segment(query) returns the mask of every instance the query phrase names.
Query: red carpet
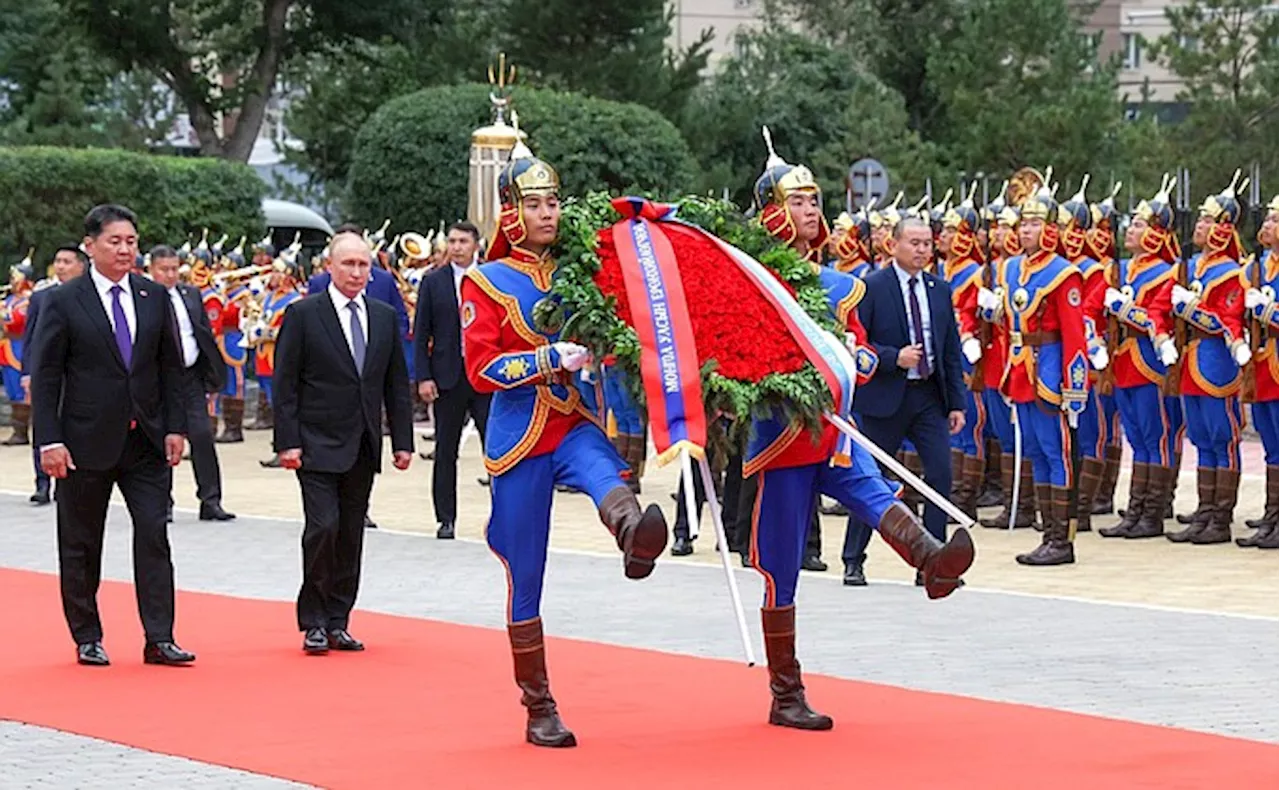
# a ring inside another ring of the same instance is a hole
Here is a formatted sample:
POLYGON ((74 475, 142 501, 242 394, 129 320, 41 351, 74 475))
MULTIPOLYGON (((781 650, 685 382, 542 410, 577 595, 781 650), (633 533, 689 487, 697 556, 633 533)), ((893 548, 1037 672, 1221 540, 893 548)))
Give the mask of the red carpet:
POLYGON ((141 664, 141 636, 130 586, 106 583, 100 597, 112 668, 78 668, 61 613, 54 576, 0 569, 0 600, 5 604, 6 648, 0 652, 0 716, 217 764, 334 788, 462 787, 723 787, 1020 788, 1101 790, 1105 788, 1276 788, 1278 751, 1273 745, 1045 710, 810 676, 810 698, 838 722, 830 733, 798 733, 765 725, 768 699, 764 670, 730 663, 558 639, 548 646, 554 690, 581 746, 571 751, 540 750, 526 745, 504 632, 359 612, 352 629, 371 646, 365 653, 312 658, 301 655, 291 604, 188 593, 179 594, 179 639, 200 657, 192 669, 149 667, 141 664))

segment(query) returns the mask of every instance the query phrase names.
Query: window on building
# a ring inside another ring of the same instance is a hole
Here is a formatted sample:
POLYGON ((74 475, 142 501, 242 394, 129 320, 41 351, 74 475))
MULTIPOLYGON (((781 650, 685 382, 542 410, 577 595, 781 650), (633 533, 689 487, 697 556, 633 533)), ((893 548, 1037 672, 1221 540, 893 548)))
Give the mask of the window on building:
POLYGON ((1199 49, 1199 42, 1198 37, 1184 34, 1179 36, 1178 43, 1184 49, 1190 52, 1197 52, 1199 49))
POLYGON ((1134 70, 1141 68, 1142 44, 1141 35, 1134 33, 1124 33, 1122 36, 1122 45, 1124 56, 1123 65, 1125 69, 1134 70))

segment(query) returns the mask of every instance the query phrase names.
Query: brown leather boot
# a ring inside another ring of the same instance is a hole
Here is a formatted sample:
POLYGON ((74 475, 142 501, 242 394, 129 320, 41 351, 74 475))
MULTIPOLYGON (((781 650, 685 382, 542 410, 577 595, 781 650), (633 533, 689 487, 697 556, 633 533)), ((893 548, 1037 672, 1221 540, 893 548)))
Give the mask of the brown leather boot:
POLYGON ((1274 550, 1280 547, 1280 529, 1273 527, 1263 527, 1260 531, 1266 530, 1265 534, 1261 534, 1254 545, 1258 548, 1274 550))
MULTIPOLYGON (((1050 485, 1046 483, 1034 483, 1033 488, 1035 501, 1037 509, 1041 514, 1041 523, 1033 524, 1034 528, 1039 532, 1043 532, 1045 527, 1043 521, 1043 515, 1050 499, 1050 485)), ((1029 460, 1026 466, 1030 466, 1029 460)), ((1032 479, 1034 482, 1034 475, 1032 479)))
POLYGON ((1014 524, 1015 528, 1038 527, 1036 520, 1036 490, 1032 465, 1030 461, 1024 459, 1020 470, 1019 497, 1018 508, 1014 524))
POLYGON ((1197 467, 1197 481, 1198 507, 1184 522, 1183 517, 1178 518, 1179 522, 1189 524, 1185 529, 1172 533, 1166 533, 1166 538, 1173 542, 1178 543, 1188 542, 1206 527, 1213 513, 1215 507, 1216 479, 1217 470, 1213 468, 1197 467))
POLYGON ((624 556, 624 574, 631 579, 643 579, 652 573, 655 559, 665 550, 668 534, 667 524, 661 509, 655 504, 650 504, 642 514, 635 495, 624 485, 612 489, 603 499, 599 509, 600 518, 614 536, 624 556))
POLYGON ((556 703, 550 692, 546 666, 542 624, 540 617, 507 625, 513 657, 516 683, 522 692, 521 702, 528 711, 526 742, 539 746, 560 748, 576 746, 576 739, 573 733, 566 728, 558 715, 556 703))
POLYGON ((1232 538, 1231 528, 1235 506, 1237 502, 1240 477, 1240 471, 1218 468, 1216 472, 1216 482, 1213 513, 1204 528, 1189 539, 1192 544, 1207 545, 1230 542, 1232 538))
POLYGON ((1103 481, 1105 463, 1102 459, 1092 458, 1083 458, 1077 484, 1077 532, 1084 532, 1091 531, 1092 504, 1103 481))
POLYGON ((1158 537, 1164 534, 1164 524, 1166 512, 1172 495, 1171 486, 1177 470, 1156 464, 1150 464, 1146 495, 1138 522, 1123 537, 1130 539, 1138 539, 1158 537))
MULTIPOLYGON (((920 514, 924 503, 923 496, 911 486, 905 486, 902 495, 902 500, 913 513, 920 514)), ((904 451, 901 455, 901 462, 907 469, 918 477, 923 479, 924 473, 922 460, 917 453, 904 451)))
POLYGON ((1094 499, 1091 515, 1102 515, 1114 513, 1114 494, 1117 486, 1122 457, 1122 448, 1118 445, 1106 445, 1104 460, 1104 470, 1102 478, 1102 483, 1097 494, 1094 499))
POLYGON ((1237 546, 1246 547, 1259 547, 1259 541, 1273 534, 1280 525, 1280 496, 1278 496, 1278 482, 1280 482, 1280 467, 1269 464, 1266 468, 1266 497, 1262 519, 1247 520, 1245 525, 1257 530, 1256 534, 1243 538, 1236 538, 1237 546))
POLYGON ((908 564, 920 571, 926 593, 931 600, 947 596, 962 584, 961 576, 973 563, 975 551, 970 535, 965 528, 956 528, 945 545, 925 530, 918 519, 903 505, 895 503, 883 515, 878 527, 881 536, 908 564))
POLYGON ((962 511, 971 518, 978 519, 977 502, 982 490, 985 471, 985 459, 977 456, 964 455, 962 461, 960 492, 960 497, 953 500, 962 511))
POLYGON ((953 502, 960 492, 960 488, 962 484, 964 454, 962 450, 954 447, 950 449, 951 466, 952 474, 951 495, 953 502))
POLYGON ((1070 491, 1065 488, 1046 485, 1037 485, 1037 493, 1044 530, 1041 544, 1031 552, 1019 555, 1015 559, 1019 564, 1031 566, 1048 566, 1074 563, 1073 537, 1068 519, 1068 513, 1070 501, 1070 491))
POLYGON ((274 428, 272 409, 264 390, 259 389, 257 395, 257 399, 254 418, 252 422, 244 428, 247 430, 265 430, 274 428))
POLYGON ((795 606, 776 608, 762 607, 761 613, 769 676, 770 690, 773 698, 768 719, 770 724, 805 730, 831 730, 834 721, 828 716, 813 711, 806 702, 799 663, 795 655, 795 606))
POLYGON ((1117 525, 1097 530, 1102 537, 1126 537, 1137 525, 1144 511, 1148 494, 1148 486, 1152 464, 1134 462, 1131 471, 1128 505, 1124 508, 1121 521, 1117 525))
POLYGON ((977 505, 979 509, 999 506, 1003 506, 1005 500, 1004 491, 1002 487, 1003 473, 1002 461, 1004 453, 998 440, 988 439, 984 446, 985 452, 985 462, 980 494, 977 501, 977 505))
POLYGON ((211 435, 215 437, 218 435, 219 415, 215 412, 210 414, 211 435))
POLYGON ((224 432, 215 439, 215 443, 236 443, 244 441, 242 430, 245 407, 243 398, 235 398, 223 397, 222 402, 224 432))
POLYGON ((1013 506, 1012 500, 1014 468, 1014 459, 1011 453, 1001 454, 1000 463, 1001 486, 1003 497, 1003 510, 997 516, 980 519, 981 526, 988 528, 1007 528, 1010 520, 1011 510, 1013 506))
POLYGON ((12 428, 12 434, 0 444, 4 446, 21 446, 30 444, 29 430, 31 410, 30 404, 18 402, 12 402, 10 424, 12 428))

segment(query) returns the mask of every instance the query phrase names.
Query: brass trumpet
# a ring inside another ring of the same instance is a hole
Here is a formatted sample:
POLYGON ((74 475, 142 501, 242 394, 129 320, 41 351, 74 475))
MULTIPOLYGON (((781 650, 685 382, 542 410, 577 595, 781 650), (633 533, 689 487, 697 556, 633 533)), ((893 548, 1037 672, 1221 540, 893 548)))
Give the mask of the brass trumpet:
POLYGON ((217 273, 212 276, 211 281, 216 284, 221 284, 229 282, 238 282, 245 279, 249 279, 256 276, 269 273, 273 270, 273 264, 263 264, 265 265, 254 266, 226 271, 217 273))

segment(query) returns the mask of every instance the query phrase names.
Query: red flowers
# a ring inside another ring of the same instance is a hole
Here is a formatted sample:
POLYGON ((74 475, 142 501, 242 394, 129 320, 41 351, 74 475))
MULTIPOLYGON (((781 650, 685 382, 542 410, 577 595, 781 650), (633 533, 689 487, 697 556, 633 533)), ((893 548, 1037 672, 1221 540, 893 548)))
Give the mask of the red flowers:
MULTIPOLYGON (((795 373, 806 364, 805 356, 774 309, 745 275, 711 240, 672 223, 662 226, 675 250, 697 347, 700 367, 710 359, 716 360, 718 374, 728 378, 756 383, 769 373, 795 373)), ((597 252, 602 267, 593 279, 604 295, 616 297, 616 315, 630 326, 635 325, 627 302, 620 262, 609 230, 600 231, 597 252)))

